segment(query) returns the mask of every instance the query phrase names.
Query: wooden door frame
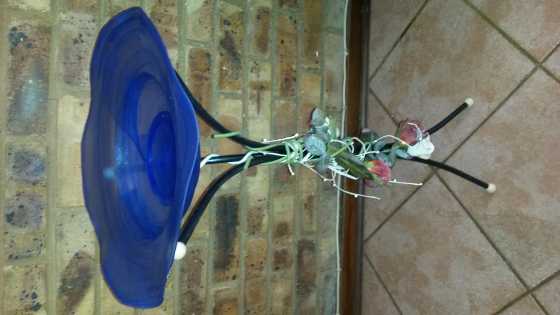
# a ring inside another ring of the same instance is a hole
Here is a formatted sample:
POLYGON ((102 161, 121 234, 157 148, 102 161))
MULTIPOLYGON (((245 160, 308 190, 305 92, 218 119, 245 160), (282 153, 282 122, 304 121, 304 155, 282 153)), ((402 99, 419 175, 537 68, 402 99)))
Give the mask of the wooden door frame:
MULTIPOLYGON (((368 82, 369 20, 370 0, 349 0, 347 32, 348 44, 347 90, 346 129, 346 135, 359 135, 361 130, 365 125, 367 109, 368 82)), ((341 239, 342 249, 340 286, 340 310, 343 315, 361 314, 361 284, 363 224, 363 198, 356 198, 346 195, 342 199, 341 225, 342 231, 341 239)), ((344 188, 351 191, 361 191, 364 187, 355 181, 345 181, 344 188)))

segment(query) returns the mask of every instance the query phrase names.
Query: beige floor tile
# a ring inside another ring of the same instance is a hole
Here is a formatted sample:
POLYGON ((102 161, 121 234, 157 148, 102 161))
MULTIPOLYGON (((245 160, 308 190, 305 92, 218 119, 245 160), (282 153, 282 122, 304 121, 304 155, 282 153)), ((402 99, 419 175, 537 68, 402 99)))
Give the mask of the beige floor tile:
POLYGON ((371 83, 373 89, 394 116, 400 119, 408 117, 422 119, 428 126, 437 122, 454 109, 467 97, 471 97, 476 101, 475 106, 455 120, 433 137, 433 141, 436 146, 435 158, 440 159, 445 157, 481 123, 530 71, 533 67, 532 63, 508 42, 476 13, 460 0, 432 0, 427 6, 393 52, 371 83))
POLYGON ((532 296, 529 295, 514 304, 499 314, 502 315, 546 315, 539 307, 535 301, 532 296))
POLYGON ((536 297, 550 314, 560 314, 560 277, 556 277, 556 278, 547 283, 537 290, 535 292, 536 297))
POLYGON ((560 183, 560 130, 557 126, 560 119, 560 85, 539 70, 512 97, 450 160, 450 164, 460 166, 466 171, 496 183, 498 191, 491 196, 479 188, 453 176, 445 176, 451 187, 521 275, 531 285, 535 285, 560 268, 560 214, 558 210, 560 203, 558 191, 560 183))
POLYGON ((373 270, 366 259, 364 257, 363 262, 362 297, 362 315, 369 315, 381 314, 386 315, 398 315, 399 313, 390 298, 387 292, 384 288, 373 270))
POLYGON ((545 63, 545 67, 551 71, 555 76, 560 77, 560 48, 559 48, 549 57, 545 63))
POLYGON ((495 1, 497 0, 470 0, 476 6, 495 23, 517 42, 537 59, 541 60, 557 45, 560 40, 560 1, 554 0, 535 0, 531 1, 523 0, 495 1))
POLYGON ((425 0, 379 0, 371 2, 370 33, 369 68, 370 74, 379 66, 384 57, 390 50, 398 39, 407 26, 420 9, 425 0))
MULTIPOLYGON (((366 194, 378 196, 382 200, 364 199, 364 237, 368 237, 397 207, 418 188, 414 186, 396 185, 389 185, 381 187, 366 187, 366 194)), ((367 126, 376 132, 380 135, 390 134, 394 134, 397 127, 378 102, 371 94, 369 98, 368 109, 367 126)), ((430 168, 420 164, 407 161, 399 161, 393 169, 393 177, 401 181, 417 182, 421 182, 426 179, 430 173, 430 168)))
POLYGON ((365 252, 371 259, 404 314, 455 314, 491 314, 524 291, 522 286, 449 192, 435 176, 415 194, 399 211, 365 246, 365 252))

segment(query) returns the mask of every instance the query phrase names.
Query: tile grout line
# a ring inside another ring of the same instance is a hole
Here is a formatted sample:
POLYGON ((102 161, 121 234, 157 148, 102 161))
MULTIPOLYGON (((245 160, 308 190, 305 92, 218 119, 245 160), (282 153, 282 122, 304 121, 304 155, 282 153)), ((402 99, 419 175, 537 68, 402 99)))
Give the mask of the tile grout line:
MULTIPOLYGON (((386 222, 388 222, 390 218, 394 216, 407 201, 414 195, 418 192, 421 186, 413 191, 394 209, 391 212, 367 237, 363 239, 362 244, 364 244, 376 234, 386 222)), ((382 109, 389 117, 394 124, 398 127, 398 122, 389 111, 378 96, 375 93, 369 86, 369 91, 370 95, 374 97, 379 104, 382 109)), ((433 168, 430 167, 429 170, 430 170, 423 181, 426 182, 430 180, 433 175, 433 168)))
MULTIPOLYGON (((299 242, 303 239, 308 239, 307 235, 303 231, 303 206, 304 202, 303 198, 301 178, 301 172, 296 172, 295 197, 294 226, 294 239, 292 244, 293 260, 293 277, 292 288, 293 302, 292 312, 295 314, 301 314, 300 306, 306 300, 301 300, 298 293, 299 281, 301 280, 298 276, 301 272, 298 258, 299 256, 299 242)), ((305 43, 304 35, 305 29, 305 14, 303 14, 305 6, 303 0, 297 0, 298 9, 295 15, 296 19, 296 73, 295 100, 296 108, 294 112, 299 113, 303 105, 302 92, 302 78, 305 72, 305 67, 302 61, 305 55, 304 47, 305 43)), ((305 125, 306 119, 296 114, 296 131, 301 129, 300 126, 305 125)), ((317 279, 315 278, 313 282, 314 286, 316 286, 317 279)), ((316 253, 313 251, 313 257, 316 257, 316 253)), ((317 259, 314 259, 317 268, 317 259)), ((304 296, 307 300, 310 296, 304 296)))
MULTIPOLYGON (((214 0, 212 10, 212 25, 211 34, 209 42, 211 53, 211 63, 210 68, 211 76, 211 100, 207 110, 212 116, 217 117, 216 113, 218 109, 219 91, 218 83, 220 74, 218 61, 219 59, 219 42, 217 36, 220 28, 221 8, 221 0, 214 0)), ((206 311, 209 315, 213 312, 215 287, 214 278, 214 252, 215 238, 216 216, 216 201, 211 201, 205 211, 208 212, 208 238, 207 262, 206 266, 207 272, 206 286, 205 290, 206 298, 206 311)), ((217 152, 217 145, 215 140, 211 139, 209 145, 211 152, 217 152)), ((212 178, 217 174, 217 170, 213 169, 209 172, 212 178)))
POLYGON ((476 13, 495 30, 503 36, 510 44, 531 61, 535 64, 539 64, 539 61, 533 56, 524 48, 512 37, 500 27, 488 16, 477 7, 468 0, 461 0, 476 13))
MULTIPOLYGON (((186 61, 186 30, 187 32, 186 23, 187 23, 186 16, 186 2, 181 0, 176 0, 177 12, 178 40, 177 38, 178 52, 176 70, 182 77, 185 77, 186 61)), ((173 307, 173 315, 181 315, 180 310, 182 306, 180 302, 182 282, 181 282, 184 260, 184 258, 180 260, 175 260, 173 264, 172 275, 173 282, 172 293, 173 299, 172 303, 173 307)))
MULTIPOLYGON (((512 90, 480 124, 462 141, 458 144, 456 148, 450 152, 450 154, 442 161, 445 163, 474 135, 511 97, 540 67, 536 64, 534 67, 512 90)), ((382 222, 369 236, 364 239, 364 244, 376 234, 380 229, 404 204, 407 201, 417 192, 419 188, 418 188, 409 196, 384 220, 382 222)), ((370 86, 369 88, 370 92, 379 103, 393 121, 396 123, 394 118, 388 109, 377 95, 376 95, 374 90, 370 86)), ((432 177, 430 176, 425 180, 427 181, 432 177)), ((433 176, 433 168, 431 172, 433 176)))
POLYGON ((560 47, 560 42, 549 52, 542 58, 541 62, 528 51, 519 43, 504 30, 498 25, 488 16, 477 7, 470 2, 470 0, 463 0, 464 3, 469 7, 487 23, 501 35, 516 49, 523 55, 529 59, 537 68, 543 71, 560 84, 560 78, 550 71, 544 64, 556 50, 560 47))
POLYGON ((559 52, 560 52, 560 41, 543 59, 542 63, 539 64, 540 68, 553 79, 560 84, 560 77, 559 77, 546 67, 545 63, 549 60, 554 53, 559 52))
MULTIPOLYGON (((271 313, 272 309, 272 278, 273 242, 272 231, 274 222, 273 217, 274 213, 273 204, 271 201, 273 195, 274 179, 274 173, 272 169, 268 169, 269 176, 268 181, 269 185, 267 195, 267 248, 265 270, 265 282, 266 300, 265 305, 266 313, 271 313)), ((272 0, 269 29, 269 40, 268 38, 270 64, 271 64, 270 76, 271 80, 270 109, 268 118, 270 122, 269 127, 271 137, 276 127, 274 123, 274 110, 276 103, 276 88, 277 56, 276 42, 277 38, 278 5, 276 0, 272 0)))
POLYGON ((56 253, 57 249, 56 238, 56 215, 57 159, 57 90, 58 86, 57 73, 57 66, 58 46, 60 38, 60 20, 59 16, 62 12, 62 5, 60 0, 51 0, 50 3, 51 10, 49 18, 51 28, 51 36, 49 45, 48 68, 48 75, 47 126, 46 140, 47 154, 47 202, 45 218, 46 218, 46 244, 47 252, 45 256, 47 260, 46 265, 47 283, 46 309, 48 314, 56 314, 56 283, 58 270, 56 253))
MULTIPOLYGON (((238 309, 240 314, 244 314, 246 309, 245 302, 246 290, 246 261, 247 235, 248 199, 247 180, 246 176, 242 176, 240 180, 239 195, 239 253, 239 298, 238 309)), ((244 31, 243 35, 242 70, 242 119, 241 130, 242 134, 247 134, 248 124, 249 77, 249 65, 250 61, 248 56, 250 32, 250 0, 243 1, 243 21, 244 31)))
MULTIPOLYGON (((448 156, 443 160, 444 163, 448 161, 489 119, 498 111, 502 108, 502 107, 524 84, 537 70, 539 68, 535 66, 512 90, 480 124, 462 141, 458 144, 456 148, 450 152, 448 156)), ((364 244, 375 235, 388 220, 393 217, 396 213, 420 188, 419 186, 414 192, 410 195, 384 220, 382 222, 369 236, 364 239, 364 244)), ((385 110, 388 111, 388 110, 381 100, 377 96, 374 91, 370 88, 371 93, 385 110)), ((429 177, 424 181, 427 182, 435 172, 431 169, 431 173, 429 177)), ((388 115, 394 120, 390 114, 388 115)))
MULTIPOLYGON (((449 160, 486 122, 511 98, 538 69, 542 70, 550 77, 554 80, 560 83, 560 79, 543 64, 559 49, 560 43, 544 57, 542 63, 533 57, 487 17, 479 10, 465 0, 468 6, 477 12, 480 16, 503 36, 516 48, 531 61, 535 66, 505 98, 479 125, 473 132, 452 151, 444 161, 449 160)), ((498 249, 498 248, 490 239, 486 233, 466 208, 439 174, 435 172, 436 176, 440 179, 467 213, 471 219, 494 248, 525 288, 526 292, 511 301, 495 313, 498 314, 528 295, 532 296, 539 307, 545 314, 548 314, 547 310, 533 293, 536 290, 556 276, 560 271, 555 272, 550 276, 534 287, 530 288, 513 266, 498 249)), ((416 190, 400 205, 397 208, 385 221, 364 240, 364 243, 374 236, 374 235, 400 208, 411 196, 415 194, 416 190)), ((396 122, 388 110, 370 87, 370 92, 374 98, 378 101, 383 109, 396 124, 396 122)), ((370 78, 371 81, 387 58, 389 53, 375 71, 370 78)), ((397 46, 398 42, 391 48, 391 52, 397 46)))
MULTIPOLYGON (((295 192, 294 196, 295 202, 294 212, 292 220, 294 233, 291 248, 293 255, 293 263, 291 269, 293 279, 292 284, 292 313, 296 314, 300 314, 300 303, 302 302, 298 294, 298 281, 299 283, 298 273, 301 267, 297 258, 299 254, 298 249, 299 242, 302 238, 301 228, 302 212, 303 211, 301 193, 300 172, 296 172, 295 177, 295 192)), ((304 6, 302 0, 296 0, 296 6, 299 8, 292 15, 296 20, 296 52, 295 97, 295 113, 300 112, 301 104, 301 86, 304 67, 302 64, 304 37, 303 39, 304 25, 304 16, 302 13, 304 6)), ((296 114, 296 133, 302 118, 298 114, 296 114)))
MULTIPOLYGON (((532 295, 535 300, 536 300, 538 304, 540 302, 537 296, 533 294, 535 292, 540 289, 553 280, 557 279, 560 275, 560 270, 557 270, 557 271, 553 273, 540 282, 529 290, 521 295, 512 302, 516 302, 520 299, 525 297, 530 294, 532 295)), ((497 312, 494 314, 498 314, 506 309, 510 306, 514 304, 515 303, 509 303, 497 312)))
MULTIPOLYGON (((371 82, 377 74, 398 45, 412 26, 416 20, 424 10, 430 0, 425 0, 424 2, 406 26, 399 36, 392 45, 388 52, 384 56, 379 64, 368 78, 368 82, 371 82)), ((373 10, 370 11, 373 13, 373 10)))
MULTIPOLYGON (((102 315, 102 285, 103 277, 101 273, 100 264, 100 251, 99 244, 96 237, 95 239, 94 246, 94 259, 96 263, 94 281, 93 279, 94 293, 93 309, 94 315, 102 315)), ((97 0, 97 3, 99 6, 97 14, 97 29, 101 28, 103 24, 107 14, 107 5, 106 0, 97 0)))
MULTIPOLYGON (((422 187, 423 186, 419 186, 396 207, 369 235, 363 241, 364 245, 366 243, 377 234, 386 223, 395 215, 399 212, 399 211, 422 187)), ((422 182, 428 182, 434 175, 434 171, 430 168, 430 172, 425 178, 422 182)), ((402 160, 405 161, 407 160, 402 160)))
POLYGON ((509 100, 537 71, 539 67, 534 66, 520 81, 504 99, 497 105, 495 109, 490 112, 462 141, 443 159, 443 163, 445 163, 453 157, 465 144, 468 141, 486 124, 486 122, 490 120, 509 100))
POLYGON ((543 304, 541 302, 534 293, 534 291, 530 291, 530 293, 533 298, 535 302, 545 315, 550 315, 550 314, 543 304))
MULTIPOLYGON (((324 111, 325 107, 325 96, 326 86, 325 79, 326 75, 325 56, 326 38, 323 24, 326 23, 324 19, 321 23, 319 34, 319 47, 320 53, 319 58, 319 65, 320 85, 319 102, 318 107, 324 111)), ((322 239, 320 236, 318 210, 313 213, 315 213, 314 222, 316 231, 315 232, 315 236, 317 248, 321 249, 322 239)), ((323 182, 318 180, 318 183, 315 191, 317 195, 315 199, 317 203, 314 210, 317 209, 321 202, 323 196, 321 192, 323 182)), ((317 315, 321 315, 321 306, 326 304, 323 301, 324 297, 320 294, 318 294, 316 299, 318 307, 316 311, 317 315)), ((327 7, 329 2, 324 0, 324 4, 321 9, 321 15, 326 17, 328 11, 327 7)), ((324 277, 321 276, 317 281, 317 286, 321 289, 324 285, 324 277)), ((320 264, 318 270, 322 270, 320 264)))
MULTIPOLYGON (((94 315, 102 315, 102 306, 103 284, 104 281, 100 266, 100 249, 99 244, 96 237, 94 244, 94 252, 96 264, 94 282, 93 280, 94 290, 94 315)), ((101 28, 105 22, 105 20, 108 16, 108 7, 107 0, 96 0, 99 5, 98 14, 97 29, 101 28)))
POLYGON ((364 258, 365 258, 368 264, 374 273, 376 278, 377 278, 384 290, 388 295, 392 303, 400 314, 403 315, 403 313, 396 300, 389 290, 382 278, 380 274, 378 272, 371 260, 367 254, 364 254, 364 258))
MULTIPOLYGON (((5 187, 6 179, 6 169, 5 158, 6 154, 5 147, 5 143, 7 120, 7 115, 0 115, 0 187, 5 187)), ((4 215, 0 215, 0 283, 5 284, 4 274, 5 260, 4 246, 5 238, 4 215)), ((6 42, 3 40, 0 44, 0 82, 7 82, 8 62, 7 63, 8 53, 6 42)), ((2 34, 6 34, 8 29, 7 8, 6 10, 7 5, 6 1, 0 0, 0 31, 2 34)), ((0 84, 0 113, 8 113, 8 104, 6 86, 8 84, 0 84)), ((5 285, 0 285, 0 313, 4 313, 5 287, 5 285)), ((4 199, 5 189, 0 189, 0 209, 4 209, 5 197, 4 199)))
POLYGON ((396 126, 397 128, 399 124, 399 123, 386 106, 377 95, 371 87, 369 87, 369 92, 376 100, 379 104, 379 105, 382 109, 389 117, 396 126))
MULTIPOLYGON (((492 238, 489 235, 479 222, 478 222, 474 216, 451 188, 447 182, 440 176, 439 172, 436 172, 436 177, 440 180, 447 190, 459 204, 463 210, 475 225, 479 231, 493 248, 510 270, 520 282, 524 287, 526 292, 530 294, 534 297, 531 291, 530 292, 531 288, 525 280, 521 276, 517 269, 513 265, 506 256, 499 248, 492 238)), ((549 315, 540 302, 536 302, 545 314, 549 315)))

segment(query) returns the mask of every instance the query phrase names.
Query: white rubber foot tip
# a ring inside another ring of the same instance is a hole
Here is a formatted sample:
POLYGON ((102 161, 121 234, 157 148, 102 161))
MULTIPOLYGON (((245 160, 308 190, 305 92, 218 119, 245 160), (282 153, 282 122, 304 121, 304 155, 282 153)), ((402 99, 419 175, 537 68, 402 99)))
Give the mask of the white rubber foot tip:
POLYGON ((177 242, 177 246, 175 251, 174 260, 180 260, 186 255, 187 249, 185 244, 181 242, 177 242))
POLYGON ((465 102, 468 106, 469 107, 470 107, 474 104, 474 100, 471 98, 467 98, 466 97, 465 102))
POLYGON ((490 183, 487 189, 486 190, 487 192, 491 194, 495 193, 496 189, 496 185, 491 183, 490 183))

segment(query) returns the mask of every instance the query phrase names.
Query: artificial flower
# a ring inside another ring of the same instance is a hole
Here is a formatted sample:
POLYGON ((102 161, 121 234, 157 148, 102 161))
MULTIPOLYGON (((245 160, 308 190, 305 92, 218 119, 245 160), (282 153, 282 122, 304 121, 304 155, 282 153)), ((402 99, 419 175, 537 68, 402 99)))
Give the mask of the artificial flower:
POLYGON ((385 183, 389 182, 391 179, 391 169, 388 164, 381 160, 371 160, 373 161, 368 161, 366 164, 367 167, 369 172, 375 175, 379 178, 385 183))
POLYGON ((400 122, 397 134, 400 139, 410 145, 414 145, 423 138, 424 131, 425 131, 420 121, 416 120, 411 120, 407 119, 400 122))
POLYGON ((434 151, 435 148, 430 139, 429 135, 428 135, 415 144, 407 148, 407 153, 411 156, 418 157, 424 159, 429 159, 434 151))

